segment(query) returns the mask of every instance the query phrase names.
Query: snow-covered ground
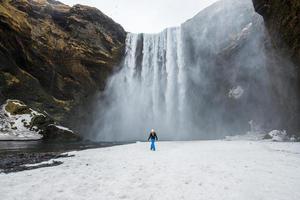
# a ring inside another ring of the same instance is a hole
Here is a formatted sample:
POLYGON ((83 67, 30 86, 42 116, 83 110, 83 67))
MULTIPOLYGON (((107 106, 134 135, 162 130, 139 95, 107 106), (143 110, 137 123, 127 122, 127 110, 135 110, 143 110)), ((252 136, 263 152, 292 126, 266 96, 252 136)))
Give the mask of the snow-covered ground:
POLYGON ((158 151, 154 152, 150 151, 148 143, 138 143, 127 145, 81 151, 77 152, 71 152, 75 157, 61 159, 64 163, 59 166, 7 174, 0 174, 0 199, 10 200, 14 199, 21 200, 49 199, 68 200, 90 200, 129 199, 146 200, 150 199, 175 200, 180 199, 197 200, 201 199, 208 200, 289 200, 300 200, 300 143, 280 143, 264 141, 192 141, 190 142, 158 142, 158 151))
POLYGON ((0 106, 0 141, 3 140, 37 140, 42 139, 42 135, 39 134, 38 128, 34 126, 32 128, 30 125, 31 122, 34 117, 38 115, 44 115, 36 111, 29 108, 30 112, 21 114, 16 114, 14 115, 8 112, 5 108, 9 102, 18 106, 23 107, 21 106, 25 107, 27 106, 23 103, 17 100, 7 100, 7 101, 4 105, 0 106))
MULTIPOLYGON (((54 131, 66 134, 69 133, 76 135, 73 131, 66 127, 61 126, 56 124, 52 124, 46 120, 51 118, 45 114, 36 111, 32 109, 22 102, 18 100, 12 100, 8 99, 4 105, 0 105, 0 141, 2 140, 6 141, 7 140, 21 141, 30 140, 39 140, 43 138, 43 135, 40 133, 44 130, 40 127, 34 126, 35 117, 42 117, 48 128, 55 128, 54 131), (10 113, 7 109, 7 107, 13 107, 12 109, 17 113, 10 113), (23 111, 26 110, 26 112, 23 111)), ((41 119, 37 120, 43 125, 43 123, 41 123, 41 119)))

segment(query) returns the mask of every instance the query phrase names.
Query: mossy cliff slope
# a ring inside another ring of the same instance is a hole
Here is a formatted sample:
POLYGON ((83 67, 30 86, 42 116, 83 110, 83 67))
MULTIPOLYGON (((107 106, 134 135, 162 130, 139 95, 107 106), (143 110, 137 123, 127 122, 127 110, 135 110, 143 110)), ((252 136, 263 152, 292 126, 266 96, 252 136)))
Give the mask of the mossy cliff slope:
POLYGON ((70 7, 54 0, 0 0, 0 97, 1 105, 7 99, 18 99, 23 101, 32 108, 48 112, 55 120, 69 124, 68 120, 75 112, 74 108, 79 107, 91 97, 95 92, 104 89, 107 77, 112 73, 113 69, 121 60, 124 52, 126 33, 122 27, 97 9, 87 6, 77 5, 70 7))

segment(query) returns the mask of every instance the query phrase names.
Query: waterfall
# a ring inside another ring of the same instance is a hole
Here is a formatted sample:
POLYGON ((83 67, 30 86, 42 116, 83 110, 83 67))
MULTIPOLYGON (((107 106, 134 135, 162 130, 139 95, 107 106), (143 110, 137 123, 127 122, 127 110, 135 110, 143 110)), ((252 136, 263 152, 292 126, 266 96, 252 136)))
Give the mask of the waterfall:
POLYGON ((188 117, 186 114, 187 101, 186 103, 186 75, 182 51, 181 28, 169 28, 159 34, 136 34, 128 33, 126 41, 126 55, 122 69, 109 80, 106 92, 113 101, 112 105, 104 112, 102 117, 104 120, 101 127, 101 132, 110 134, 99 134, 97 139, 102 140, 115 140, 116 137, 121 140, 128 138, 128 133, 132 139, 139 139, 147 133, 152 128, 162 133, 160 138, 166 138, 181 139, 182 133, 191 127, 187 127, 188 117))
POLYGON ((119 70, 109 80, 95 110, 96 116, 89 135, 93 140, 108 141, 144 140, 152 127, 158 132, 160 139, 176 140, 195 139, 209 139, 222 138, 227 135, 241 134, 249 131, 250 120, 262 129, 276 128, 280 119, 278 105, 273 100, 277 94, 270 80, 268 72, 274 70, 266 67, 266 52, 264 44, 267 40, 262 18, 254 12, 251 0, 223 0, 204 10, 194 17, 176 28, 169 28, 158 34, 138 34, 128 33, 126 41, 126 51, 124 61, 119 70))

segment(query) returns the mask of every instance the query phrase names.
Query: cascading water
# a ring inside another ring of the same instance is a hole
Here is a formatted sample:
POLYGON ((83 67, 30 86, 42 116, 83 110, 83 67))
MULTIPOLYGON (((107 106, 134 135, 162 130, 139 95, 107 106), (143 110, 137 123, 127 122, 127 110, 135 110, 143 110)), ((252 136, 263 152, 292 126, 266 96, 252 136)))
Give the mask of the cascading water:
MULTIPOLYGON (((255 13, 251 0, 223 0, 206 9, 193 18, 177 28, 169 28, 158 34, 134 34, 128 33, 126 43, 126 55, 121 69, 113 75, 107 84, 107 88, 99 101, 93 126, 90 131, 90 139, 101 141, 111 141, 144 140, 147 136, 148 131, 152 128, 156 129, 161 139, 173 140, 222 138, 226 135, 245 133, 254 125, 263 129, 277 128, 280 117, 277 104, 271 101, 277 94, 270 81, 268 71, 275 70, 266 68, 266 55, 263 43, 267 41, 262 18, 255 13)), ((275 81, 284 83, 283 78, 275 81)))
POLYGON ((186 89, 186 76, 182 51, 181 28, 170 28, 159 34, 128 34, 126 42, 126 55, 123 68, 113 77, 108 84, 107 93, 113 101, 113 106, 106 110, 103 117, 104 121, 101 131, 108 134, 99 135, 99 140, 114 140, 117 138, 121 140, 127 139, 130 132, 131 139, 140 139, 142 135, 145 135, 148 130, 153 127, 159 132, 164 132, 160 137, 165 138, 182 139, 183 133, 191 131, 192 125, 188 122, 190 121, 187 114, 186 89))

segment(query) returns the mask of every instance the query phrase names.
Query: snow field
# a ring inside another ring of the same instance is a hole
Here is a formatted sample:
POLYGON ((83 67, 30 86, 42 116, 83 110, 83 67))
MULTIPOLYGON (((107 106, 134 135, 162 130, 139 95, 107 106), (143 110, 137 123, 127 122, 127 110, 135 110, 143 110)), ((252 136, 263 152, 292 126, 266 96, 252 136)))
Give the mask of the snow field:
POLYGON ((207 200, 211 199, 250 200, 262 199, 267 200, 300 200, 300 143, 279 143, 260 141, 192 141, 190 142, 159 142, 157 146, 158 151, 154 152, 149 150, 149 144, 141 142, 133 144, 74 152, 69 152, 76 157, 57 159, 64 162, 61 166, 42 168, 34 170, 8 174, 0 174, 0 190, 1 198, 6 200, 15 199, 31 200, 40 199, 78 200, 83 199, 97 200, 122 199, 135 199, 140 200, 147 199, 170 199, 207 200))

